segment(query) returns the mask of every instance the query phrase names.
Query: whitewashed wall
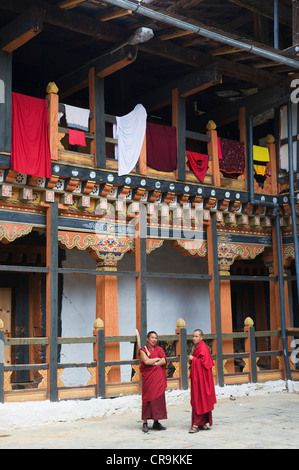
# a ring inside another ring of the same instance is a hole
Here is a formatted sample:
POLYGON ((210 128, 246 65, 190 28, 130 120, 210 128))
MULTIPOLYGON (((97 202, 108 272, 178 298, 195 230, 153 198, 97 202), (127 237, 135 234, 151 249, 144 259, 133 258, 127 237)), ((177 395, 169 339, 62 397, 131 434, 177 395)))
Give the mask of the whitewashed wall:
MULTIPOLYGON (((147 286, 147 314, 148 330, 155 330, 159 335, 174 334, 177 319, 181 317, 185 320, 188 335, 196 328, 200 328, 206 333, 210 333, 210 310, 208 281, 204 280, 149 278, 147 286)), ((95 275, 64 275, 62 313, 62 336, 91 336, 95 317, 95 275)), ((187 257, 172 247, 168 242, 164 242, 163 246, 147 256, 147 271, 152 272, 187 273, 207 273, 207 264, 204 258, 187 257)), ((136 294, 134 277, 118 277, 119 330, 120 335, 135 335, 136 294)), ((92 345, 62 345, 61 356, 61 362, 83 362, 92 360, 92 345)), ((86 251, 67 250, 66 259, 63 263, 63 267, 95 268, 95 263, 86 251)), ((68 369, 60 376, 66 385, 79 385, 87 383, 90 374, 84 368, 78 369, 68 369)), ((135 256, 127 253, 117 266, 120 271, 134 271, 135 256)), ((133 359, 133 344, 121 343, 121 359, 133 359)), ((122 366, 122 380, 130 380, 130 368, 122 366)))

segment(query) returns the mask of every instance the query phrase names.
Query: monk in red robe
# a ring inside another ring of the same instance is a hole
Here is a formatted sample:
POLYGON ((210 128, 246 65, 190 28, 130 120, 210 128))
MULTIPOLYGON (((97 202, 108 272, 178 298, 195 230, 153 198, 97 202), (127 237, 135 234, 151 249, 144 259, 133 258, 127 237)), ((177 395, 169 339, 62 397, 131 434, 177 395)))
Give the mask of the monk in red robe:
POLYGON ((165 392, 167 384, 166 367, 166 356, 164 351, 161 347, 157 345, 158 337, 156 332, 152 331, 147 334, 147 344, 139 350, 139 354, 141 362, 140 367, 142 378, 142 408, 143 432, 148 432, 148 428, 147 419, 154 419, 153 429, 160 430, 165 430, 166 428, 157 420, 162 419, 167 419, 167 414, 165 398, 165 392))
POLYGON ((193 354, 188 356, 188 360, 191 365, 191 370, 190 374, 191 382, 191 395, 192 417, 191 427, 188 433, 195 433, 201 430, 208 430, 207 423, 212 427, 212 411, 216 402, 216 398, 215 389, 212 372, 212 368, 214 364, 209 349, 203 340, 203 334, 202 330, 196 329, 193 333, 193 342, 196 346, 193 354))

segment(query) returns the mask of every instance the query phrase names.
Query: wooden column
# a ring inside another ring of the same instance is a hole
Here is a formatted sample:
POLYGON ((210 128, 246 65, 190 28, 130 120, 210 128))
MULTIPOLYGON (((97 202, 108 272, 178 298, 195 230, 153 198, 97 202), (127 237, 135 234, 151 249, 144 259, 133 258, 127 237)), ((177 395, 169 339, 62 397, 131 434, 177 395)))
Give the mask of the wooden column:
MULTIPOLYGON (((98 275, 96 278, 96 318, 101 318, 104 323, 104 327, 105 337, 114 336, 119 336, 118 300, 117 281, 117 276, 109 275, 98 275)), ((105 343, 105 361, 114 361, 120 359, 120 350, 119 343, 105 343)), ((117 271, 117 262, 107 262, 104 260, 97 263, 97 270, 102 271, 117 271)), ((120 368, 119 366, 113 366, 108 375, 108 383, 121 382, 120 368)))
POLYGON ((48 101, 48 110, 49 132, 49 139, 51 158, 53 160, 58 160, 58 116, 59 98, 57 94, 53 93, 49 93, 46 97, 48 101))
POLYGON ((144 175, 148 174, 147 173, 147 165, 146 146, 146 135, 145 135, 139 158, 138 163, 138 170, 139 174, 144 175))
MULTIPOLYGON (((42 336, 42 322, 41 299, 41 277, 40 273, 29 273, 29 336, 32 337, 38 336, 42 336)), ((32 345, 29 349, 29 362, 32 364, 41 363, 41 345, 32 345)), ((37 379, 40 377, 38 372, 35 370, 30 370, 30 379, 33 380, 33 378, 37 379)))
MULTIPOLYGON (((233 329, 232 318, 232 312, 231 289, 231 284, 230 280, 220 279, 220 293, 221 313, 221 317, 222 333, 232 333, 233 329)), ((223 339, 222 345, 223 349, 223 355, 230 354, 234 352, 233 339, 223 339)), ((226 264, 226 259, 221 260, 220 258, 219 263, 219 275, 226 275, 226 276, 230 274, 230 266, 226 264)), ((231 373, 235 372, 234 363, 234 359, 227 359, 225 366, 227 373, 231 373)))
POLYGON ((49 375, 48 379, 49 393, 49 397, 50 401, 58 401, 57 376, 58 350, 57 338, 58 334, 58 202, 56 201, 47 208, 46 249, 46 264, 50 271, 46 275, 46 335, 49 339, 49 343, 46 349, 46 360, 49 365, 49 375))
POLYGON ((4 52, 0 50, 0 117, 0 152, 10 154, 11 150, 11 103, 12 81, 12 54, 4 52))
POLYGON ((185 98, 179 96, 178 90, 177 88, 172 90, 172 126, 176 127, 177 137, 177 157, 178 161, 177 172, 177 179, 185 182, 186 164, 186 103, 185 98))
POLYGON ((223 368, 222 331, 221 304, 220 295, 218 261, 217 225, 216 219, 213 215, 207 226, 207 246, 208 268, 209 274, 213 277, 209 282, 210 305, 211 327, 211 332, 215 334, 216 338, 212 345, 212 353, 216 355, 216 365, 218 380, 218 384, 224 387, 223 368))
POLYGON ((94 140, 91 146, 91 153, 96 155, 96 166, 99 168, 106 168, 106 161, 105 118, 104 88, 104 79, 97 76, 93 66, 89 71, 89 107, 93 114, 90 125, 90 132, 94 133, 94 140))
POLYGON ((219 161, 218 149, 217 132, 216 130, 210 130, 206 132, 208 133, 206 134, 210 136, 210 141, 207 145, 208 155, 212 157, 212 164, 213 184, 214 186, 219 187, 221 186, 220 178, 219 161))
POLYGON ((275 143, 268 143, 267 146, 269 150, 270 165, 271 175, 271 190, 272 194, 276 195, 278 193, 277 180, 277 171, 276 148, 275 143))
POLYGON ((141 211, 136 215, 135 234, 135 271, 140 273, 136 280, 136 328, 139 332, 142 345, 146 344, 147 328, 147 291, 146 268, 146 236, 147 232, 146 215, 145 211, 141 211))

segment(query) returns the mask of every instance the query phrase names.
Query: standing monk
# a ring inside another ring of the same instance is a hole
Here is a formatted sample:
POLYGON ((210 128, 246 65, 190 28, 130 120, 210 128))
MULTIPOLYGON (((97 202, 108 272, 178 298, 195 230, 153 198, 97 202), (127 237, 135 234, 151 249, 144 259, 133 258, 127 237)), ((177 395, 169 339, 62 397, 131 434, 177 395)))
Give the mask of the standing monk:
POLYGON ((203 334, 202 330, 196 329, 193 333, 193 342, 196 346, 193 355, 188 355, 188 360, 191 365, 191 370, 190 374, 191 382, 191 395, 192 417, 191 427, 188 433, 195 433, 201 430, 208 430, 207 423, 211 426, 212 424, 212 411, 216 402, 215 390, 212 372, 212 368, 214 364, 209 349, 203 340, 203 334))
POLYGON ((162 419, 167 419, 167 414, 165 398, 165 392, 167 384, 166 367, 166 358, 164 350, 159 346, 157 345, 158 337, 156 332, 150 331, 147 336, 147 345, 143 347, 139 350, 141 363, 140 368, 142 376, 142 408, 143 432, 148 432, 147 419, 154 419, 153 429, 160 430, 165 430, 166 428, 157 420, 162 419))

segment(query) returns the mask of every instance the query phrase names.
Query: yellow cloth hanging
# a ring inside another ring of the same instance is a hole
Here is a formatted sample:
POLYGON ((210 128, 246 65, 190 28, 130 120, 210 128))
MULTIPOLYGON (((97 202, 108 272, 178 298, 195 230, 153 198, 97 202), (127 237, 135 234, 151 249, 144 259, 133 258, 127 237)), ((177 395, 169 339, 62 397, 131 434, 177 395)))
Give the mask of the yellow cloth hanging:
POLYGON ((270 160, 269 153, 269 149, 265 147, 261 147, 259 146, 253 145, 253 160, 263 162, 269 162, 270 160))
POLYGON ((256 173, 257 174, 263 176, 266 174, 266 166, 264 165, 258 165, 254 164, 254 169, 256 173))

